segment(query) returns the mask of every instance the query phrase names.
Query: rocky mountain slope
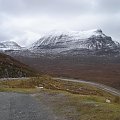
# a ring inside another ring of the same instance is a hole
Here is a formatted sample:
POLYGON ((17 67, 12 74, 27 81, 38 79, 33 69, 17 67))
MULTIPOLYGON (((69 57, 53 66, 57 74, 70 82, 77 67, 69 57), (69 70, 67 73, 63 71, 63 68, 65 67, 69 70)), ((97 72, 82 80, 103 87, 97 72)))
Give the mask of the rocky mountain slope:
POLYGON ((2 53, 0 53, 0 78, 4 78, 5 76, 5 78, 12 77, 21 77, 34 76, 35 74, 35 72, 28 66, 16 60, 9 56, 2 53))
POLYGON ((110 54, 111 53, 115 54, 119 53, 120 44, 112 40, 112 38, 106 35, 99 29, 94 29, 96 30, 83 31, 75 32, 77 31, 71 32, 53 32, 46 35, 41 38, 36 42, 30 46, 30 50, 35 53, 40 53, 55 54, 59 54, 57 53, 64 54, 84 54, 82 53, 91 54, 107 54, 105 53, 110 54))

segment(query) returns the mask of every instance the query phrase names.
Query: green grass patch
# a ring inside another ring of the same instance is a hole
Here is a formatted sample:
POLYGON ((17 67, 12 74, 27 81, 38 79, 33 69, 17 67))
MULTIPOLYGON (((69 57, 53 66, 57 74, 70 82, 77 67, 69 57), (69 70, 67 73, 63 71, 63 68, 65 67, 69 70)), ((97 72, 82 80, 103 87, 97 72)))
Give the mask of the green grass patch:
POLYGON ((87 95, 83 95, 73 94, 65 91, 55 90, 43 90, 36 96, 38 100, 39 100, 49 107, 50 109, 54 111, 54 112, 59 118, 63 117, 62 120, 97 120, 120 120, 120 105, 118 104, 111 103, 111 104, 105 102, 105 97, 101 96, 87 95))

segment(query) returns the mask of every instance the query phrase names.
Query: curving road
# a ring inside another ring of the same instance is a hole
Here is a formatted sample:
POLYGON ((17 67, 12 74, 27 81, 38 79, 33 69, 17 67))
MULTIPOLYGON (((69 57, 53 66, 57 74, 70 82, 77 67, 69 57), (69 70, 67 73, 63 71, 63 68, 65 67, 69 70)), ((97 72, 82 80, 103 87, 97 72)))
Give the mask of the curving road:
POLYGON ((68 81, 74 82, 83 83, 94 86, 98 88, 108 92, 114 95, 119 96, 120 96, 120 91, 114 88, 110 87, 109 86, 98 83, 88 81, 80 80, 73 79, 67 78, 53 78, 55 81, 55 79, 59 80, 68 81))
MULTIPOLYGON (((55 80, 56 79, 66 81, 76 82, 88 84, 96 87, 103 90, 108 92, 114 95, 119 96, 120 96, 120 90, 116 89, 106 85, 94 82, 88 81, 78 79, 66 78, 61 77, 57 78, 52 78, 55 80)), ((21 78, 1 78, 0 80, 15 80, 19 79, 24 80, 25 79, 29 79, 29 77, 23 78, 25 77, 21 78)))
POLYGON ((10 93, 0 92, 0 120, 57 120, 53 113, 49 110, 49 108, 41 103, 39 103, 31 96, 26 94, 10 93))

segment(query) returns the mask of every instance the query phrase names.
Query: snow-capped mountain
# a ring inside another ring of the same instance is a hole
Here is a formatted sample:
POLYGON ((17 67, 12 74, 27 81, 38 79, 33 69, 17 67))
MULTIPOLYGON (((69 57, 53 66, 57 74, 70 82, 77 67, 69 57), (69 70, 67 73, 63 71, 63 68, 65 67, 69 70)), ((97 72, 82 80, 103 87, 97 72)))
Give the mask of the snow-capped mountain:
POLYGON ((0 44, 0 51, 4 51, 7 54, 13 56, 25 56, 34 57, 38 57, 45 54, 56 55, 78 55, 116 55, 120 54, 120 44, 117 42, 112 40, 112 38, 106 35, 99 29, 93 29, 95 30, 83 31, 73 31, 59 32, 57 31, 51 32, 47 34, 42 37, 36 42, 32 44, 29 48, 24 48, 20 46, 16 43, 12 41, 8 41, 2 42, 0 44))
POLYGON ((0 49, 6 48, 4 47, 6 46, 2 43, 0 43, 0 49))
POLYGON ((11 41, 4 41, 0 43, 0 49, 1 51, 10 50, 21 50, 23 48, 15 42, 11 41))
MULTIPOLYGON (((116 42, 112 40, 112 38, 104 34, 101 29, 93 29, 95 30, 83 31, 79 31, 61 32, 53 32, 49 33, 38 40, 38 41, 31 45, 30 50, 31 50, 36 53, 52 53, 50 54, 57 53, 66 53, 64 54, 71 53, 77 51, 77 52, 82 50, 99 51, 103 50, 101 51, 115 50, 116 53, 116 49, 118 49, 120 45, 116 42)), ((117 51, 118 53, 118 50, 117 51)))

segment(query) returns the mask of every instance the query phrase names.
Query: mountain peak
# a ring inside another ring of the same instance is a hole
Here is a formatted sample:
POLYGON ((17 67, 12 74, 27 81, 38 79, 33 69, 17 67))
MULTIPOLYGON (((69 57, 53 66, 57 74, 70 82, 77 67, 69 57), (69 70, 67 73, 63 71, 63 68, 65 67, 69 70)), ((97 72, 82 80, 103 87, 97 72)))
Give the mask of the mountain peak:
POLYGON ((61 31, 57 30, 53 30, 45 34, 45 36, 48 35, 54 35, 58 36, 56 35, 67 34, 69 35, 72 34, 70 35, 75 34, 73 35, 78 34, 90 34, 91 35, 96 33, 103 34, 102 30, 100 29, 93 29, 89 30, 83 30, 79 31, 81 30, 77 31, 79 30, 75 31, 67 30, 62 31, 61 29, 61 31))
POLYGON ((64 51, 72 50, 81 49, 96 50, 100 50, 113 49, 117 47, 118 46, 112 39, 112 38, 104 34, 101 29, 91 29, 93 30, 83 31, 69 31, 61 32, 57 31, 50 33, 46 35, 41 38, 30 47, 31 50, 35 52, 41 52, 45 53, 49 52, 56 53, 60 53, 64 51))
POLYGON ((101 33, 102 33, 102 30, 100 29, 96 29, 96 32, 101 33))

